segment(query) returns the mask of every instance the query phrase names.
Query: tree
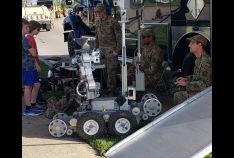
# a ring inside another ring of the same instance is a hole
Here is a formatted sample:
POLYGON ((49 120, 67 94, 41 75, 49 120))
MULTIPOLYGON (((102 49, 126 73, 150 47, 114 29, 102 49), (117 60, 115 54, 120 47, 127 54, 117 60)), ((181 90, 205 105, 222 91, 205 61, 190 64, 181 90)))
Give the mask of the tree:
POLYGON ((66 2, 67 1, 63 0, 61 2, 61 9, 65 9, 66 7, 66 2))

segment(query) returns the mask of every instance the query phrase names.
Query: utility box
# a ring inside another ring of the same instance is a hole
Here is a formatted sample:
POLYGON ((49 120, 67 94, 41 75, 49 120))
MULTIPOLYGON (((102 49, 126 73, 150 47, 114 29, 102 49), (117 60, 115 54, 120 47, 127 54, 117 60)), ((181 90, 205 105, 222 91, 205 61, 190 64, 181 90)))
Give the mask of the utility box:
POLYGON ((143 72, 139 71, 137 71, 136 76, 136 91, 145 91, 145 77, 143 72))

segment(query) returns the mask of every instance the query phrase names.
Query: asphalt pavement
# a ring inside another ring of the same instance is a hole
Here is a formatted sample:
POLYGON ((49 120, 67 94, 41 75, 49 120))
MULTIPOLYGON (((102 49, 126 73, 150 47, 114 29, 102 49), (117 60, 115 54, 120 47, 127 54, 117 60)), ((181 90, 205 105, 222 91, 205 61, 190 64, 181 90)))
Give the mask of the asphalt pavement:
MULTIPOLYGON (((66 136, 59 138, 55 138, 50 135, 48 131, 48 126, 51 120, 51 119, 46 118, 43 114, 39 116, 22 116, 22 158, 99 158, 98 154, 93 148, 76 136, 66 136)), ((24 108, 24 106, 22 106, 22 111, 24 108)), ((24 103, 21 104, 24 105, 24 103)))

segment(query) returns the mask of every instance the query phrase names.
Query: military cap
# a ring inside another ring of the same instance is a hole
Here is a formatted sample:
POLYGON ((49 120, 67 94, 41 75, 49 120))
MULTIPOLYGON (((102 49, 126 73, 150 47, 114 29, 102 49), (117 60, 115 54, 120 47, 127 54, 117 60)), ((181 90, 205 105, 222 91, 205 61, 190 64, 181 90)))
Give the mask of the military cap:
POLYGON ((101 12, 105 11, 105 7, 102 3, 98 3, 95 8, 95 12, 101 12))
POLYGON ((143 36, 154 37, 155 39, 155 32, 151 29, 148 28, 148 29, 143 30, 141 34, 143 36))
POLYGON ((185 39, 190 42, 191 41, 195 41, 200 43, 204 45, 205 47, 207 44, 207 40, 204 36, 200 35, 195 35, 195 36, 185 39))

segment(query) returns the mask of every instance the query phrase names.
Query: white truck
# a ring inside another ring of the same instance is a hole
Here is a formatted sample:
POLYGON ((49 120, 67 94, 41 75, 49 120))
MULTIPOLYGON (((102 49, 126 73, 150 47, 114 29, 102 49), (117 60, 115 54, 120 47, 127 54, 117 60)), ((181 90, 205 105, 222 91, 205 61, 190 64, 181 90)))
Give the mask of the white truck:
POLYGON ((22 6, 22 18, 23 18, 29 21, 33 20, 37 21, 42 25, 42 29, 46 29, 46 31, 50 31, 51 27, 51 23, 50 12, 46 6, 22 6))

